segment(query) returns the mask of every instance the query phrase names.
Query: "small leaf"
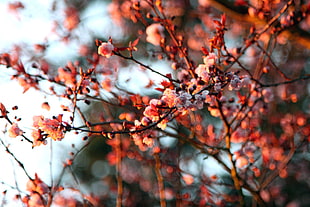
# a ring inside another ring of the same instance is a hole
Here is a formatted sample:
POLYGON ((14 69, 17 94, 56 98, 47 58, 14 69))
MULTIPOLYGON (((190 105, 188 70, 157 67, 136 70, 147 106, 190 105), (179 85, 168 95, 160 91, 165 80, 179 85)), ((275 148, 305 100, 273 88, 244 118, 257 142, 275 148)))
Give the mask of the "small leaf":
POLYGON ((203 47, 202 46, 201 50, 204 55, 209 55, 209 52, 207 48, 203 47))
POLYGON ((138 38, 132 42, 131 46, 134 47, 139 43, 139 38, 138 38))

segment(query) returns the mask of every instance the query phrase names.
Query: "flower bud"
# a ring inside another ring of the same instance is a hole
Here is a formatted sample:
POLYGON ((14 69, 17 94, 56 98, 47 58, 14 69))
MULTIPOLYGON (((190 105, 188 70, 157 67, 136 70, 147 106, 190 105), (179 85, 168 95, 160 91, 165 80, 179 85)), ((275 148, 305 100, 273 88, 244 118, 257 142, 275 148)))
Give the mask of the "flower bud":
POLYGON ((113 55, 114 47, 110 42, 103 42, 98 48, 98 54, 100 55, 108 58, 112 56, 113 55))

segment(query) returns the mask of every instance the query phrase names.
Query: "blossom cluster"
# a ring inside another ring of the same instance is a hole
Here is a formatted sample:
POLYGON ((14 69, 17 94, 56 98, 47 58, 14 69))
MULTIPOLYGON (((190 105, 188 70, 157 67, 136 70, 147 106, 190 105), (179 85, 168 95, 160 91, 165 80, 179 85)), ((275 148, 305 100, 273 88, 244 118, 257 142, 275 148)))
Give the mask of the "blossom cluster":
POLYGON ((35 179, 32 179, 27 182, 27 186, 26 188, 30 193, 30 195, 28 195, 22 198, 23 203, 30 207, 41 207, 45 206, 45 200, 43 196, 47 194, 50 190, 49 186, 40 179, 36 173, 35 175, 35 179))
POLYGON ((215 92, 220 92, 224 86, 226 86, 228 82, 229 84, 228 89, 231 90, 239 90, 243 87, 247 87, 251 83, 251 79, 248 75, 240 76, 236 73, 230 72, 225 73, 221 71, 221 70, 217 68, 216 63, 218 61, 218 57, 213 53, 209 53, 203 60, 204 64, 199 64, 197 68, 196 67, 195 72, 200 79, 207 84, 213 84, 213 88, 215 92))
POLYGON ((56 118, 50 119, 49 118, 45 118, 42 116, 34 116, 33 119, 33 125, 35 128, 32 134, 35 141, 34 144, 35 146, 44 143, 45 137, 49 137, 56 141, 61 141, 64 137, 64 132, 65 128, 62 121, 62 115, 60 115, 56 118))

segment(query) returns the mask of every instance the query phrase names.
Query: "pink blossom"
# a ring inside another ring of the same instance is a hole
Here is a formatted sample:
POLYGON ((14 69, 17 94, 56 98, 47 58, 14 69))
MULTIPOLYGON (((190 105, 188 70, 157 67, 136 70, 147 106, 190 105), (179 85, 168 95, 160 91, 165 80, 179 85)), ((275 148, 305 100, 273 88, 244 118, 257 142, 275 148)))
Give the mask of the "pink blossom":
POLYGON ((27 191, 31 192, 35 192, 41 194, 41 195, 44 194, 48 193, 49 189, 48 185, 43 182, 38 176, 39 175, 35 174, 35 179, 33 180, 29 180, 27 183, 27 187, 26 185, 27 191))
POLYGON ((44 145, 48 142, 43 138, 42 131, 39 129, 34 129, 31 134, 33 138, 33 143, 32 147, 40 146, 42 144, 44 145))
POLYGON ((32 193, 27 202, 27 206, 32 207, 44 207, 45 205, 44 206, 43 201, 40 195, 36 193, 32 193))
POLYGON ((161 39, 164 38, 164 27, 159 23, 156 23, 152 24, 146 28, 146 34, 147 36, 146 41, 154 45, 160 45, 161 39))
POLYGON ((108 58, 112 56, 113 55, 114 47, 110 42, 103 42, 98 48, 98 54, 100 55, 108 58))
POLYGON ((239 168, 243 168, 247 166, 249 162, 248 163, 248 159, 243 156, 240 156, 236 161, 236 166, 239 168))
POLYGON ((59 119, 51 119, 45 118, 42 116, 37 116, 33 117, 34 123, 33 121, 33 126, 44 132, 51 138, 54 140, 62 140, 64 137, 64 133, 62 124, 61 119, 61 115, 57 118, 59 119))
POLYGON ((209 70, 207 66, 208 65, 200 64, 199 64, 197 68, 195 70, 196 73, 203 81, 208 82, 209 80, 209 70))
POLYGON ((217 93, 218 92, 221 90, 221 83, 219 82, 217 83, 215 83, 214 85, 214 89, 217 93))
POLYGON ((210 1, 208 0, 198 0, 199 5, 205 7, 209 7, 210 5, 210 1))
POLYGON ((176 90, 172 90, 168 88, 166 89, 165 90, 163 94, 163 97, 160 99, 163 100, 170 108, 175 107, 177 96, 176 92, 174 91, 176 90))
POLYGON ((150 106, 146 107, 144 113, 143 112, 144 116, 148 118, 154 122, 158 121, 160 118, 160 114, 158 110, 155 107, 150 106))
POLYGON ((151 124, 151 120, 147 117, 143 117, 141 120, 141 124, 144 126, 149 126, 147 125, 151 124))
POLYGON ((249 87, 251 83, 251 78, 247 75, 246 75, 242 77, 241 81, 242 87, 249 87))
POLYGON ((201 94, 195 94, 195 99, 194 103, 198 109, 202 109, 207 97, 209 93, 209 91, 208 90, 204 90, 201 94))
POLYGON ((13 123, 11 127, 8 131, 10 137, 14 138, 23 134, 23 131, 19 128, 17 123, 13 123))
POLYGON ((58 69, 58 79, 66 84, 71 86, 75 85, 76 81, 76 73, 77 75, 76 71, 72 71, 71 69, 66 68, 66 69, 61 67, 59 68, 58 69))
POLYGON ((205 57, 204 58, 203 60, 205 65, 209 67, 209 66, 214 65, 215 65, 217 58, 216 54, 214 53, 209 53, 209 55, 205 57))
POLYGON ((71 7, 67 8, 66 7, 65 13, 66 19, 65 17, 64 23, 64 27, 68 29, 70 31, 76 28, 78 25, 80 21, 79 13, 75 8, 71 7))
POLYGON ((238 75, 233 75, 233 76, 230 82, 229 89, 230 90, 240 90, 240 89, 242 85, 242 83, 238 75))
POLYGON ((270 88, 266 88, 268 89, 263 89, 262 94, 264 98, 264 100, 267 104, 268 103, 272 101, 274 97, 272 92, 270 88))
POLYGON ((176 107, 180 109, 194 108, 192 107, 194 107, 191 101, 192 97, 193 96, 188 93, 183 91, 181 91, 180 93, 179 91, 178 98, 176 100, 176 107))

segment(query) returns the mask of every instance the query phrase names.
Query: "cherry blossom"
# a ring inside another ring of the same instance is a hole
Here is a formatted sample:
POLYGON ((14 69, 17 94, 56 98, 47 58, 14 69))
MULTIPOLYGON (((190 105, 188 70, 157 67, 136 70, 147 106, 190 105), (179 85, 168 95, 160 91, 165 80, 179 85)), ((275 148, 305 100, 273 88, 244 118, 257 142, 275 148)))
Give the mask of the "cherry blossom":
POLYGON ((210 77, 209 73, 209 69, 207 65, 201 64, 199 64, 197 68, 195 70, 196 73, 203 81, 208 82, 210 77))
POLYGON ((78 26, 79 22, 80 22, 79 13, 76 8, 72 7, 70 7, 65 9, 65 14, 64 27, 70 31, 74 29, 78 26))
POLYGON ((161 39, 165 37, 164 34, 164 28, 161 24, 157 23, 155 23, 150 25, 146 28, 146 32, 147 38, 146 36, 146 41, 156 46, 160 45, 161 39))
POLYGON ((47 184, 46 184, 39 178, 37 174, 35 174, 35 179, 33 180, 29 180, 27 183, 27 191, 31 192, 35 192, 40 194, 41 195, 45 194, 49 192, 49 188, 47 184))
POLYGON ((240 89, 242 85, 240 84, 242 83, 238 75, 233 75, 233 76, 230 82, 229 89, 230 90, 238 90, 240 89))
POLYGON ((110 58, 113 54, 114 48, 113 44, 112 44, 109 42, 103 42, 98 48, 98 54, 107 58, 110 58))
MULTIPOLYGON (((45 118, 42 116, 36 116, 32 119, 34 120, 33 125, 35 127, 43 132, 47 134, 47 136, 51 138, 56 141, 59 141, 63 139, 64 137, 64 128, 62 124, 61 116, 58 116, 58 118, 51 119, 45 118)), ((39 136, 35 134, 32 134, 36 136, 35 139, 36 140, 40 140, 40 136, 39 136)))
POLYGON ((9 130, 8 131, 10 137, 14 138, 23 134, 23 131, 19 128, 17 123, 13 123, 9 130))

